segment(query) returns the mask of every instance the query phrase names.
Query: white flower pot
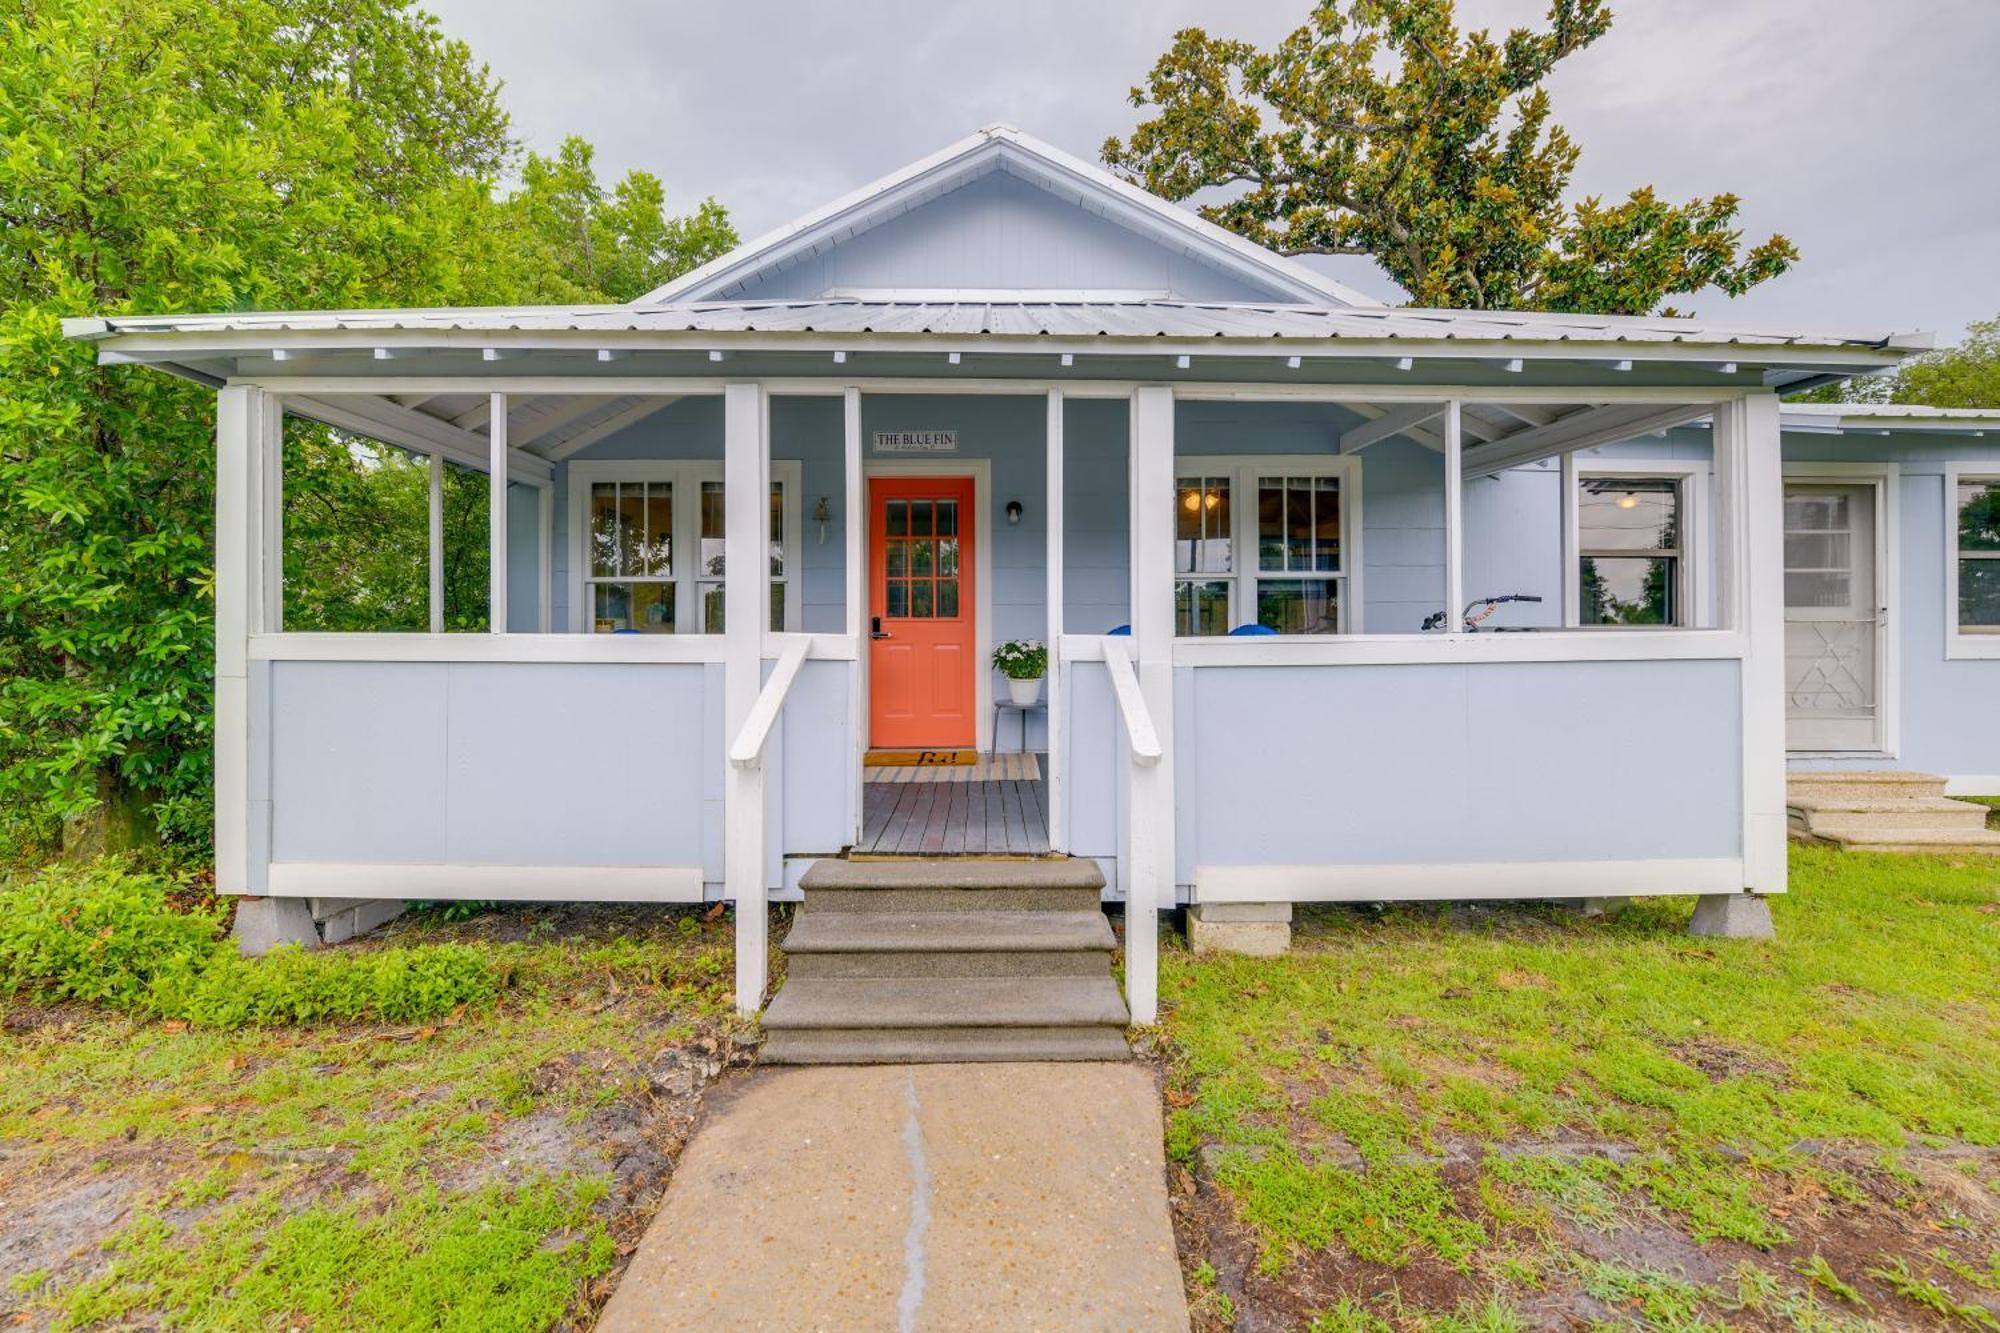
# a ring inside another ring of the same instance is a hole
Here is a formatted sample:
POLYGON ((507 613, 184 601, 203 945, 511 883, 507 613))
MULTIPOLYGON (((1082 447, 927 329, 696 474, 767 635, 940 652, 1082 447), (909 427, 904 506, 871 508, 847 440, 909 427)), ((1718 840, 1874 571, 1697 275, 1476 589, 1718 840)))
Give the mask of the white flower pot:
POLYGON ((1010 698, 1013 703, 1024 706, 1036 703, 1040 697, 1043 678, 1039 677, 1024 679, 1011 677, 1007 678, 1010 698))

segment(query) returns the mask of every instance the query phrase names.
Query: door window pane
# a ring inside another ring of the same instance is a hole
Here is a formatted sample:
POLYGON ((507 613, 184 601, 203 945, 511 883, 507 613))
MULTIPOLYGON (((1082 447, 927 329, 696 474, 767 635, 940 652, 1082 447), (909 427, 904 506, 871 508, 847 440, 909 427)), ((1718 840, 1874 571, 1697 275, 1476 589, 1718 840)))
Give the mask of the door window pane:
POLYGON ((936 613, 939 618, 956 618, 959 614, 959 585, 956 579, 945 578, 937 581, 936 588, 936 613))
POLYGON ((915 580, 910 584, 908 617, 915 618, 930 618, 933 614, 932 582, 926 580, 915 580))
POLYGON ((1852 573, 1839 570, 1801 570, 1788 568, 1785 573, 1785 604, 1787 608, 1804 609, 1846 608, 1852 605, 1852 573))
POLYGON ((1581 558, 1580 583, 1581 622, 1586 625, 1670 625, 1678 623, 1678 559, 1673 557, 1585 556, 1581 558))
POLYGON ((894 579, 887 581, 885 613, 887 617, 907 617, 909 613, 909 584, 907 580, 894 579))
POLYGON ((909 531, 909 506, 907 501, 899 500, 889 500, 886 505, 885 524, 887 534, 891 536, 907 535, 909 531))
POLYGON ((955 536, 958 531, 958 521, 957 502, 953 500, 941 500, 936 503, 936 533, 940 536, 955 536))

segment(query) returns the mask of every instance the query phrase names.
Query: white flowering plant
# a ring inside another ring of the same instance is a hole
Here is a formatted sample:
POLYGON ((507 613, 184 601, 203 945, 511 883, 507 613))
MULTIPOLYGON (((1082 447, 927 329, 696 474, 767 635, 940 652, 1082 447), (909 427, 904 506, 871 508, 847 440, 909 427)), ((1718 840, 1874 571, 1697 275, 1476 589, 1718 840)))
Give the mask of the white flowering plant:
POLYGON ((1048 653, 1046 646, 1038 640, 1011 640, 994 649, 991 665, 1010 679, 1025 680, 1039 679, 1047 673, 1048 653))

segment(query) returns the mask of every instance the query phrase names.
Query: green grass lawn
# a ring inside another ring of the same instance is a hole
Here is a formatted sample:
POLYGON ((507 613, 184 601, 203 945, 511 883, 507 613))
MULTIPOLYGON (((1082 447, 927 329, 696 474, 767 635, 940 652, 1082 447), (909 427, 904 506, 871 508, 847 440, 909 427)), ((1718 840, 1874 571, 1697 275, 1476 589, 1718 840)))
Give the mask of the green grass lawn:
POLYGON ((1792 856, 1792 893, 1776 901, 1777 943, 1688 939, 1688 901, 1640 902, 1615 917, 1585 920, 1557 907, 1329 908, 1305 913, 1292 956, 1266 961, 1168 952, 1162 967, 1170 1152, 1180 1165, 1176 1205, 1201 1323, 1322 1330, 1555 1328, 2000 1328, 2000 863, 1956 864, 1798 848, 1792 856))
POLYGON ((0 1001, 0 1200, 0 1321, 9 1326, 529 1330, 584 1325, 662 1191, 702 1088, 733 1055, 730 929, 682 909, 519 908, 460 923, 405 919, 381 938, 338 951, 455 939, 477 945, 512 979, 496 1004, 427 1024, 200 1029, 82 1006, 0 1001))

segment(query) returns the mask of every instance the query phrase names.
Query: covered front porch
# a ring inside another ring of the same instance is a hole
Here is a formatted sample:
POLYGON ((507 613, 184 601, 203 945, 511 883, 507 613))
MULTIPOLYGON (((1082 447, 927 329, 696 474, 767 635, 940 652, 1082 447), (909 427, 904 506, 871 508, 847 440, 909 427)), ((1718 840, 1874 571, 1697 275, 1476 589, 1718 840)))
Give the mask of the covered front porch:
MULTIPOLYGON (((1776 348, 1756 364, 1672 339, 1629 343, 1619 326, 1454 342, 1099 338, 637 331, 624 310, 610 329, 573 314, 557 330, 311 326, 232 316, 229 328, 115 329, 104 355, 159 361, 218 382, 218 885, 227 893, 313 897, 764 901, 792 895, 812 862, 872 845, 865 757, 885 742, 1032 754, 1048 853, 1095 860, 1126 915, 1126 986, 1135 1022, 1153 1016, 1156 914, 1182 904, 1781 891, 1783 884, 1783 733, 1781 567, 1774 513, 1781 488, 1774 383, 1893 355, 1870 347, 1776 348), (332 633, 288 611, 281 570, 300 559, 282 524, 286 419, 322 423, 428 460, 430 615, 421 628, 332 633), (447 487, 477 474, 486 486, 486 605, 448 617, 440 571, 447 487), (1051 645, 1040 706, 995 728, 993 646, 1022 637, 1051 645), (931 633, 923 707, 893 702, 886 653, 931 633)), ((739 910, 739 997, 754 1012, 765 994, 766 914, 739 910)))

